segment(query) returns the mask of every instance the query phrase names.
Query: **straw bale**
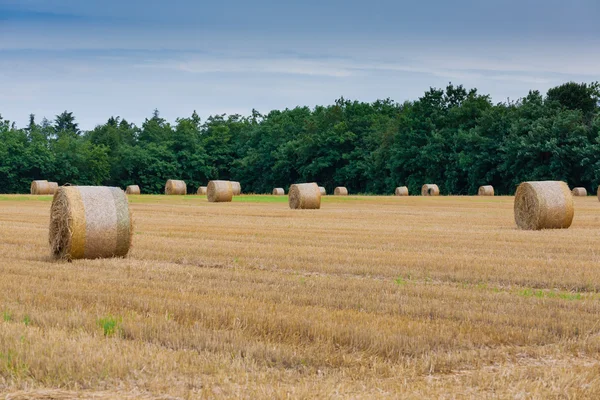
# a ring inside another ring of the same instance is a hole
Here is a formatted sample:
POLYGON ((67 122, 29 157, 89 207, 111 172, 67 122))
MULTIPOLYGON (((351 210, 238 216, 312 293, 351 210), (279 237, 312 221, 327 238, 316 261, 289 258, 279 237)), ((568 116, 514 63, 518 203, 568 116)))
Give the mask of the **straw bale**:
POLYGON ((582 187, 577 187, 572 190, 572 195, 575 196, 587 196, 587 192, 586 188, 582 187))
POLYGON ((515 222, 519 228, 527 230, 552 229, 567 228, 571 225, 574 214, 573 198, 568 186, 565 182, 557 181, 538 181, 536 182, 525 182, 520 184, 517 189, 515 196, 514 208, 515 222))
POLYGON ((290 186, 288 197, 289 195, 289 207, 292 209, 320 209, 321 199, 321 191, 316 183, 304 183, 302 184, 294 184, 290 186))
POLYGON ((50 194, 50 190, 51 191, 49 182, 45 180, 34 180, 31 184, 30 189, 30 193, 33 195, 46 195, 50 194))
POLYGON ((140 195, 141 193, 140 187, 137 185, 128 185, 126 189, 126 194, 131 195, 140 195))
POLYGON ((231 181, 232 191, 233 189, 233 195, 236 196, 241 195, 242 190, 241 189, 241 185, 239 182, 235 181, 231 181))
POLYGON ((47 194, 54 195, 57 191, 59 186, 57 182, 48 182, 49 188, 49 193, 47 194))
POLYGON ((207 195, 207 187, 205 186, 200 186, 197 191, 197 194, 200 195, 207 195))
POLYGON ((327 193, 325 187, 321 186, 319 186, 319 190, 322 196, 325 196, 327 193))
POLYGON ((285 190, 282 188, 274 188, 272 192, 273 195, 277 195, 280 196, 285 195, 285 190))
POLYGON ((336 187, 334 190, 334 195, 337 196, 346 196, 348 195, 348 191, 346 187, 343 187, 339 186, 341 187, 336 187))
POLYGON ((133 230, 133 225, 126 194, 120 188, 108 187, 80 186, 60 187, 52 200, 49 234, 49 239, 52 255, 58 259, 68 259, 120 257, 126 256, 131 246, 133 230))
POLYGON ((405 186, 401 186, 403 187, 397 187, 395 190, 395 196, 409 196, 409 192, 407 187, 405 186))
POLYGON ((173 180, 169 179, 166 183, 165 188, 165 194, 168 195, 186 195, 187 193, 187 186, 185 182, 181 180, 173 180))
POLYGON ((232 202, 233 192, 232 182, 228 181, 214 180, 210 181, 207 187, 207 197, 209 202, 232 202))
POLYGON ((495 195, 493 186, 489 185, 485 185, 478 188, 478 195, 481 196, 493 196, 495 195))
POLYGON ((424 196, 437 196, 440 194, 440 190, 436 184, 424 184, 422 187, 421 191, 421 195, 424 196))

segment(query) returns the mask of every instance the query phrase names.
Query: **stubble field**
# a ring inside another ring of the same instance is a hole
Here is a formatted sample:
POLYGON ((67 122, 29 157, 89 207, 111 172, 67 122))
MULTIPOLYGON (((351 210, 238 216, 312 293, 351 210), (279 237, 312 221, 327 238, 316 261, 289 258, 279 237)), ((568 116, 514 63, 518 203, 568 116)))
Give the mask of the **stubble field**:
POLYGON ((286 197, 242 196, 227 204, 210 204, 201 196, 130 196, 135 222, 134 246, 127 259, 81 260, 69 263, 51 261, 47 241, 51 197, 0 196, 0 391, 8 398, 212 398, 600 398, 600 204, 595 197, 575 198, 575 218, 571 229, 533 232, 517 230, 513 220, 513 197, 325 197, 320 210, 289 210, 286 197))

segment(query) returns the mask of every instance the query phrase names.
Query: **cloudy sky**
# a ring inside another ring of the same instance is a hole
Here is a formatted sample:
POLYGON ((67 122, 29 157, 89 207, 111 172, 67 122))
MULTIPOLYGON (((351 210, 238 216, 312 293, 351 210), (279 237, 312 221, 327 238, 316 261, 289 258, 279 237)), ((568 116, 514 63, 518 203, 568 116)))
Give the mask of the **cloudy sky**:
POLYGON ((157 108, 169 122, 197 111, 202 118, 215 113, 248 113, 254 108, 262 112, 301 105, 329 104, 341 96, 366 102, 388 97, 400 102, 417 99, 430 87, 443 87, 449 82, 477 88, 497 102, 524 97, 530 89, 545 90, 567 81, 588 82, 600 80, 600 0, 369 0, 309 0, 297 1, 267 0, 221 0, 217 1, 165 0, 0 0, 0 115, 25 126, 30 113, 51 119, 64 110, 73 111, 82 128, 89 129, 115 115, 139 124, 157 108))

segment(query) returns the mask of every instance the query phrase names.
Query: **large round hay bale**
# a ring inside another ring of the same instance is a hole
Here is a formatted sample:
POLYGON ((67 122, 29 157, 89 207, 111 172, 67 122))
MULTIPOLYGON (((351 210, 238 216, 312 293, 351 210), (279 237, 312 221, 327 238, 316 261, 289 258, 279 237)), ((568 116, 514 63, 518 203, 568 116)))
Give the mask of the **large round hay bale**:
POLYGON ((319 186, 319 190, 322 196, 325 196, 327 193, 325 187, 319 186))
POLYGON ((397 187, 395 190, 395 196, 409 196, 409 192, 407 187, 405 186, 401 186, 403 187, 397 187))
POLYGON ((573 198, 570 190, 568 186, 565 182, 557 181, 540 181, 536 182, 525 182, 520 184, 517 189, 515 196, 514 208, 515 222, 519 228, 529 230, 550 229, 567 228, 571 225, 574 214, 573 198))
POLYGON ((485 185, 478 188, 478 195, 481 196, 493 196, 495 195, 493 186, 489 185, 485 185))
POLYGON ((48 181, 44 180, 34 180, 31 184, 30 189, 30 193, 33 195, 46 195, 50 194, 50 185, 48 181))
POLYGON ((51 210, 49 241, 53 257, 60 259, 68 259, 122 257, 126 256, 131 246, 133 229, 131 216, 126 195, 120 188, 108 187, 72 186, 59 188, 53 199, 51 210))
POLYGON ((294 184, 290 186, 288 197, 289 195, 289 207, 292 209, 320 209, 321 199, 321 193, 317 184, 315 183, 305 183, 301 184, 294 184))
POLYGON ((140 187, 137 185, 130 185, 126 187, 126 189, 125 193, 129 195, 140 195, 141 193, 140 187))
POLYGON ((435 184, 424 184, 422 187, 421 191, 421 195, 424 196, 439 196, 440 192, 439 187, 435 184))
POLYGON ((48 194, 54 195, 57 191, 59 186, 57 182, 48 182, 49 188, 49 192, 48 194))
POLYGON ((581 196, 587 196, 587 192, 586 188, 581 187, 577 187, 572 190, 572 195, 580 197, 581 196))
POLYGON ((233 195, 236 196, 241 195, 242 190, 241 189, 241 185, 240 183, 235 181, 231 181, 232 191, 233 189, 233 195))
POLYGON ((173 180, 169 179, 166 183, 165 188, 165 194, 168 195, 186 195, 187 193, 187 186, 185 182, 181 180, 173 180))
POLYGON ((281 196, 285 195, 285 190, 282 188, 274 188, 272 192, 273 195, 281 196))
POLYGON ((197 195, 206 195, 207 193, 207 187, 203 186, 200 186, 197 191, 197 195))
POLYGON ((334 196, 346 196, 348 195, 348 191, 346 187, 343 187, 339 186, 341 187, 336 187, 334 190, 334 196))
POLYGON ((207 198, 209 202, 232 202, 233 192, 232 182, 228 181, 217 180, 213 180, 208 183, 207 190, 207 198))

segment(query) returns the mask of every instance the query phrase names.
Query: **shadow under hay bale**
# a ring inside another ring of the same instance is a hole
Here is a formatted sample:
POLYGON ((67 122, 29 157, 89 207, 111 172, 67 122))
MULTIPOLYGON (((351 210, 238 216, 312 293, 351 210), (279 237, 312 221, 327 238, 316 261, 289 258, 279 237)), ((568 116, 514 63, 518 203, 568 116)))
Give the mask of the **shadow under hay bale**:
POLYGON ((481 196, 494 196, 495 194, 493 186, 489 185, 485 185, 478 188, 478 195, 481 196))
POLYGON ((526 230, 555 229, 567 228, 571 225, 574 215, 573 197, 569 188, 565 182, 557 181, 539 181, 535 182, 524 182, 519 185, 515 194, 514 209, 515 222, 519 228, 526 230))
POLYGON ((421 191, 421 195, 424 196, 439 196, 440 192, 439 187, 435 184, 424 184, 422 187, 421 191))
POLYGON ((321 199, 321 193, 317 184, 315 183, 305 183, 301 184, 294 184, 290 186, 288 197, 289 195, 289 207, 292 209, 320 209, 321 199))
POLYGON ((206 195, 207 193, 207 187, 203 186, 200 186, 197 191, 197 195, 206 195))
POLYGON ((207 198, 209 202, 231 202, 233 195, 233 189, 231 181, 214 180, 210 181, 207 187, 207 198))
POLYGON ((128 254, 132 242, 133 224, 126 195, 120 188, 109 187, 71 186, 59 188, 52 201, 49 234, 49 243, 53 257, 57 259, 68 259, 123 257, 128 254))
POLYGON ((346 187, 336 187, 334 190, 334 196, 346 196, 348 195, 348 191, 346 187))
POLYGON ((186 195, 187 193, 187 186, 185 182, 181 180, 173 180, 169 179, 166 183, 165 188, 165 194, 168 195, 186 195))
POLYGON ((141 194, 141 190, 139 186, 137 185, 128 185, 126 189, 126 194, 131 195, 139 195, 141 194))
POLYGON ((285 195, 285 190, 282 188, 274 188, 272 192, 273 196, 274 195, 280 196, 285 195))
POLYGON ((400 187, 397 187, 395 190, 395 196, 409 196, 409 194, 408 187, 404 186, 400 187))

